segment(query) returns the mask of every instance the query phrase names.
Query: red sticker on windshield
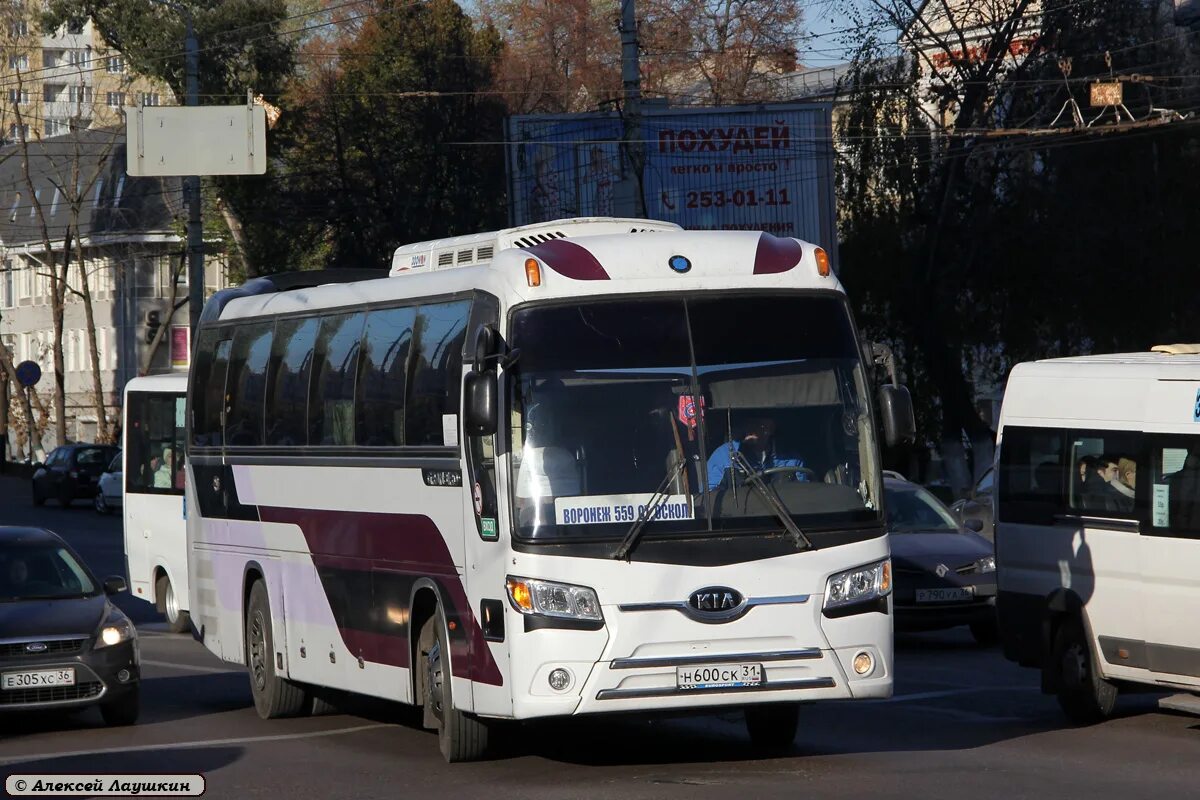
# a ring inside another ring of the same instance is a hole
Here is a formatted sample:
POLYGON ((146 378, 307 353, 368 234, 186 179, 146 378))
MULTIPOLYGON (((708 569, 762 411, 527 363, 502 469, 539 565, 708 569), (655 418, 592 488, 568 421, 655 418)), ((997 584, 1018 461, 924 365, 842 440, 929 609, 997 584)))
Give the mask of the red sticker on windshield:
MULTIPOLYGON (((683 395, 679 397, 678 412, 678 418, 681 424, 688 428, 689 435, 689 439, 693 438, 694 432, 698 423, 697 409, 694 395, 683 395)), ((704 403, 704 399, 700 396, 700 415, 703 415, 704 403)))

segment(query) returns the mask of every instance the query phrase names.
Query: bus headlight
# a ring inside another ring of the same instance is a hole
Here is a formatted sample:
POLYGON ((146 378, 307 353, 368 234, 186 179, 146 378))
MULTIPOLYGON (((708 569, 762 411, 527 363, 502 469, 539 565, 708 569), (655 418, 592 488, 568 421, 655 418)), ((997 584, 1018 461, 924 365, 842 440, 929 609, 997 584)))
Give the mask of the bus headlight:
POLYGON ((891 568, 890 559, 832 575, 828 578, 823 608, 830 609, 867 601, 887 596, 892 590, 891 568))
POLYGON ((548 581, 509 576, 506 580, 508 595, 511 604, 518 612, 528 615, 540 615, 568 619, 603 620, 597 594, 591 588, 548 581))

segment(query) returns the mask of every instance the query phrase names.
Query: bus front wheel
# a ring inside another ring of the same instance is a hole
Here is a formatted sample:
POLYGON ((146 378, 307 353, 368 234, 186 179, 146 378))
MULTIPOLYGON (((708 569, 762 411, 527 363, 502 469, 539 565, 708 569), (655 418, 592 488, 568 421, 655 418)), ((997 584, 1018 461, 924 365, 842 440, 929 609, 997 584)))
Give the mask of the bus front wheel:
POLYGON ((260 580, 255 582, 251 590, 245 618, 246 659, 254 704, 260 718, 267 719, 296 716, 309 707, 309 699, 306 692, 298 685, 278 675, 275 670, 274 646, 268 595, 265 584, 260 580))
POLYGON ((423 624, 418 643, 418 659, 415 666, 422 670, 421 679, 422 699, 426 727, 438 730, 439 748, 446 761, 450 763, 477 760, 485 754, 488 741, 488 728, 482 720, 454 708, 448 644, 446 640, 446 626, 440 609, 423 624))
POLYGON ((744 709, 745 723, 752 742, 755 746, 767 750, 776 751, 788 749, 793 743, 797 733, 799 718, 799 703, 749 706, 744 709))
POLYGON ((1055 636, 1052 664, 1059 670, 1057 683, 1059 704, 1069 719, 1078 724, 1094 724, 1107 719, 1113 712, 1118 692, 1116 686, 1099 675, 1083 626, 1079 620, 1069 619, 1061 624, 1055 636))

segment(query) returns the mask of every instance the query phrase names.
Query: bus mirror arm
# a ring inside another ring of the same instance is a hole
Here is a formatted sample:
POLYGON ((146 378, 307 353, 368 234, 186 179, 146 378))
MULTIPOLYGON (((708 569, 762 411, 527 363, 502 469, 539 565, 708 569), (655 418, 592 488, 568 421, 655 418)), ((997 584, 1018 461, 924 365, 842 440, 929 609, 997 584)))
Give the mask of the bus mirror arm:
POLYGON ((487 436, 495 433, 498 425, 497 399, 498 391, 497 375, 494 369, 470 371, 464 379, 464 429, 467 434, 473 436, 487 436))
POLYGON ((496 362, 501 367, 507 370, 517 362, 521 353, 520 349, 509 349, 497 330, 493 325, 481 325, 477 330, 473 364, 474 371, 481 373, 485 371, 489 362, 496 362))

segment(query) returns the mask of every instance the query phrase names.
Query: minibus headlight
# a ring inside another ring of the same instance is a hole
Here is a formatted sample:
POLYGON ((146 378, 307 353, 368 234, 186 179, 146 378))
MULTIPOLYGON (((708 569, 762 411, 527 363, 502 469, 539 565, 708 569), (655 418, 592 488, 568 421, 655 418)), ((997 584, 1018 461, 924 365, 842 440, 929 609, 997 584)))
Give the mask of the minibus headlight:
POLYGON ((591 588, 548 581, 509 576, 506 581, 509 600, 516 611, 528 615, 538 615, 568 619, 603 620, 602 614, 596 593, 591 588))
POLYGON ((823 607, 829 609, 879 598, 890 594, 892 587, 891 567, 890 560, 884 560, 833 575, 828 579, 823 607))

